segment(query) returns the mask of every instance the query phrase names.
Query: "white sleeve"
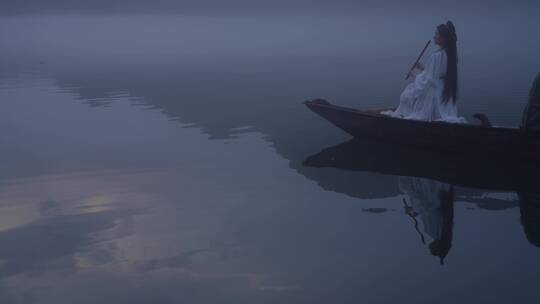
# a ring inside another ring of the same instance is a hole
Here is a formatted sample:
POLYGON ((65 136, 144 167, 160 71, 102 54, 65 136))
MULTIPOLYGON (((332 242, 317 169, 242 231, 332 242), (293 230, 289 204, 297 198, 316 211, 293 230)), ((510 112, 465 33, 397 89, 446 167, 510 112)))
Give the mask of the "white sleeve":
POLYGON ((442 62, 443 56, 439 51, 431 55, 427 63, 423 72, 418 75, 415 79, 414 84, 415 89, 413 95, 415 99, 423 96, 428 89, 436 86, 437 82, 441 76, 442 62))

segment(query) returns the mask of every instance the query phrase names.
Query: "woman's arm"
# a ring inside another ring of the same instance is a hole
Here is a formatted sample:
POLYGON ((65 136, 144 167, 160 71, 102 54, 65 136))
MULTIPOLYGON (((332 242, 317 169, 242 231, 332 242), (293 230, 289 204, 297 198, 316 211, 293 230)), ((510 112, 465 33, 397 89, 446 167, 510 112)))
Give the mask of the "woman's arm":
POLYGON ((421 96, 425 93, 427 89, 435 85, 436 80, 438 72, 440 69, 441 54, 438 52, 431 55, 424 69, 416 78, 414 83, 415 85, 414 95, 416 99, 421 96))

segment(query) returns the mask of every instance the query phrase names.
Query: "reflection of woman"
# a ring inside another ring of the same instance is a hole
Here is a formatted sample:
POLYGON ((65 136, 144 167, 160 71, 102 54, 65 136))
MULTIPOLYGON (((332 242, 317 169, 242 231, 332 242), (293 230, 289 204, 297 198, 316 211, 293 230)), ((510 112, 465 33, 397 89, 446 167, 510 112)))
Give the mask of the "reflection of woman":
POLYGON ((406 213, 415 218, 419 218, 423 224, 423 231, 433 239, 429 246, 432 255, 439 257, 442 265, 444 259, 451 249, 453 225, 453 213, 454 191, 451 185, 428 179, 408 177, 400 177, 399 182, 400 190, 409 198, 410 206, 406 206, 406 213))
POLYGON ((458 87, 457 54, 457 48, 456 44, 457 38, 456 32, 452 22, 448 21, 446 24, 442 24, 437 27, 433 40, 435 44, 439 45, 440 49, 431 55, 425 67, 421 64, 417 64, 416 69, 421 71, 415 78, 414 82, 408 85, 401 95, 399 107, 394 111, 387 111, 382 113, 395 117, 427 121, 444 121, 458 123, 466 122, 462 117, 458 117, 456 104, 458 87))

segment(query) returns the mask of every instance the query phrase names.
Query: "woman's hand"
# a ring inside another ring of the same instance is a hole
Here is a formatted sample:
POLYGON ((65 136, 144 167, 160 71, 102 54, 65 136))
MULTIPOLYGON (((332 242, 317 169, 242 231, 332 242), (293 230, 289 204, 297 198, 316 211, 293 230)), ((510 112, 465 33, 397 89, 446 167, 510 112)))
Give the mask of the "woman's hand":
POLYGON ((423 71, 424 69, 424 65, 422 63, 418 62, 417 63, 415 66, 415 68, 423 71))

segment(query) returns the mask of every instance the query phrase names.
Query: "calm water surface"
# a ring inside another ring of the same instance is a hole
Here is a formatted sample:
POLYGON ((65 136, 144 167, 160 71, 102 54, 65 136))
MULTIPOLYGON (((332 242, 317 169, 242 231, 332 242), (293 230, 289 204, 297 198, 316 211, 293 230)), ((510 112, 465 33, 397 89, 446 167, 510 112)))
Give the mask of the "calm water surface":
MULTIPOLYGON (((540 295, 540 198, 526 176, 512 176, 506 169, 461 162, 424 152, 355 141, 306 109, 300 101, 319 96, 349 106, 386 106, 396 104, 407 68, 439 22, 447 18, 434 13, 412 24, 407 16, 381 12, 364 15, 261 17, 146 15, 51 14, 3 16, 0 23, 0 303, 535 303, 540 295)), ((473 113, 484 112, 498 125, 518 126, 531 82, 540 69, 540 43, 530 31, 540 25, 539 10, 483 13, 462 12, 454 18, 460 32, 461 63, 461 113, 470 120, 473 113)))

